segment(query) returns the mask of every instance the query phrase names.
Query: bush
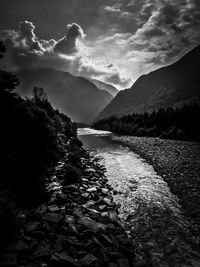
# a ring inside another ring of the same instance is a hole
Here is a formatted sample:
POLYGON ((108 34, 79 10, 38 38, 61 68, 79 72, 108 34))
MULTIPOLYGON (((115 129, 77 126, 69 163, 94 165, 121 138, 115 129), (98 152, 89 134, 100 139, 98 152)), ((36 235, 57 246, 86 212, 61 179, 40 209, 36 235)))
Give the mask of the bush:
POLYGON ((81 175, 78 169, 69 164, 68 163, 65 167, 65 173, 63 179, 63 184, 66 185, 75 183, 80 182, 80 177, 81 175))
POLYGON ((17 209, 15 205, 12 202, 5 194, 1 193, 0 196, 0 249, 2 249, 10 242, 14 239, 18 227, 17 216, 17 209))

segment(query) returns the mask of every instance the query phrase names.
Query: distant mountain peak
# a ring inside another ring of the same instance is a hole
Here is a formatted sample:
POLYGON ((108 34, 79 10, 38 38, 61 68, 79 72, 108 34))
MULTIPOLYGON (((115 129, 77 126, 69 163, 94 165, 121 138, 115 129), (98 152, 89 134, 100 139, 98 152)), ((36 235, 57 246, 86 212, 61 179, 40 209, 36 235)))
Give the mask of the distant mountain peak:
POLYGON ((119 91, 112 85, 101 81, 96 79, 89 79, 94 85, 95 83, 95 86, 101 90, 107 91, 107 92, 113 96, 115 96, 119 91))

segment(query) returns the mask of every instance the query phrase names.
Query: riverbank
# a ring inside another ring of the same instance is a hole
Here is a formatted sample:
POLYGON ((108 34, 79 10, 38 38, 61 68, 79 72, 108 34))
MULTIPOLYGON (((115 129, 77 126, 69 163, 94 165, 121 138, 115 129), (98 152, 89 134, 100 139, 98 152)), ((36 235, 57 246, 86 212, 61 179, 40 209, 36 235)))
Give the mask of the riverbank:
POLYGON ((112 190, 105 177, 105 168, 99 164, 98 160, 85 151, 84 156, 80 159, 82 164, 82 171, 81 182, 68 185, 62 185, 62 178, 66 164, 65 159, 59 162, 50 178, 49 191, 51 194, 51 200, 36 209, 29 211, 21 211, 18 215, 20 221, 20 227, 15 241, 7 247, 3 253, 0 253, 0 266, 25 266, 29 267, 48 266, 54 267, 61 266, 88 266, 129 267, 146 266, 137 259, 131 241, 128 237, 122 225, 118 216, 118 206, 113 202, 112 190))
POLYGON ((141 137, 125 136, 112 136, 112 141, 119 142, 129 147, 152 165, 158 174, 162 176, 164 180, 168 183, 170 189, 173 194, 178 197, 180 206, 181 206, 183 215, 187 217, 190 220, 193 234, 197 238, 197 242, 199 242, 200 234, 200 167, 200 143, 179 141, 156 138, 141 137))

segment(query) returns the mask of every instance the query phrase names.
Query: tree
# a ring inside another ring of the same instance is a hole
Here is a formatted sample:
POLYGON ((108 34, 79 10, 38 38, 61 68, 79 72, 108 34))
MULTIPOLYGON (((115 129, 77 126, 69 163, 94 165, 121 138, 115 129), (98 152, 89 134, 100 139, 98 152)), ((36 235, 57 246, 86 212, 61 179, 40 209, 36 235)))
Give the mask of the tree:
POLYGON ((6 51, 6 49, 3 43, 3 42, 0 41, 0 60, 3 56, 3 55, 6 51))
MULTIPOLYGON (((11 92, 19 85, 19 81, 17 77, 15 75, 2 70, 0 70, 0 93, 1 93, 6 91, 11 92)), ((2 58, 6 50, 5 46, 4 46, 3 42, 0 41, 0 59, 2 58)))

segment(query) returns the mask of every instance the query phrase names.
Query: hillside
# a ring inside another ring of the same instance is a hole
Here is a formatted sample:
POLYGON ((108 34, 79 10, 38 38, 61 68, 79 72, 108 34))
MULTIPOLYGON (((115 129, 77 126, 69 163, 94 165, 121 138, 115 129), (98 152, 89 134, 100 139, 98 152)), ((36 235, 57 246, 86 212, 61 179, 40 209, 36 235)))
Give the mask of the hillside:
POLYGON ((200 66, 200 44, 176 62, 168 66, 161 68, 142 76, 135 82, 131 88, 120 92, 117 95, 101 113, 98 117, 97 120, 106 118, 112 116, 122 116, 126 114, 149 112, 161 108, 178 106, 190 102, 200 102, 200 92, 199 88, 200 82, 199 70, 200 66))
POLYGON ((104 90, 106 91, 114 97, 119 92, 115 87, 110 84, 108 84, 104 82, 94 79, 89 79, 92 83, 96 85, 96 87, 100 89, 100 90, 104 90))
POLYGON ((76 77, 66 72, 59 71, 52 69, 47 68, 45 69, 41 69, 33 70, 33 69, 22 71, 17 74, 20 80, 20 84, 18 90, 21 95, 26 96, 30 96, 32 92, 33 86, 43 87, 45 91, 48 95, 54 107, 58 108, 64 113, 71 117, 75 121, 87 123, 91 123, 96 116, 98 116, 99 112, 109 103, 112 97, 107 91, 100 90, 92 83, 86 79, 81 77, 76 77))

